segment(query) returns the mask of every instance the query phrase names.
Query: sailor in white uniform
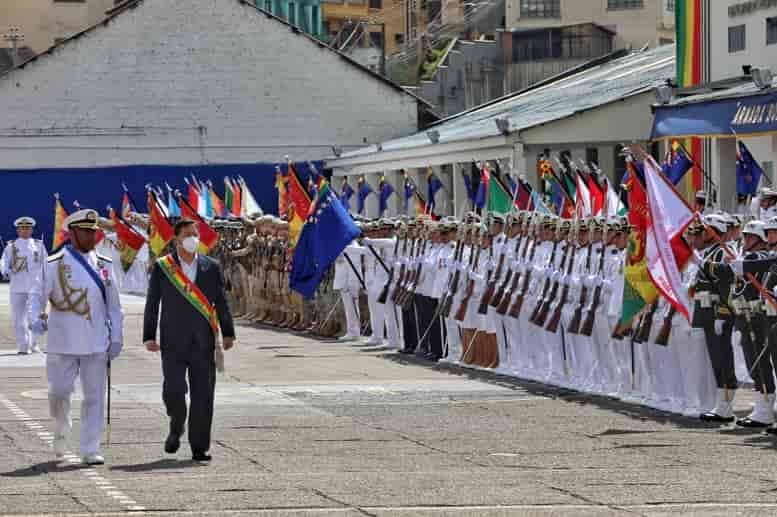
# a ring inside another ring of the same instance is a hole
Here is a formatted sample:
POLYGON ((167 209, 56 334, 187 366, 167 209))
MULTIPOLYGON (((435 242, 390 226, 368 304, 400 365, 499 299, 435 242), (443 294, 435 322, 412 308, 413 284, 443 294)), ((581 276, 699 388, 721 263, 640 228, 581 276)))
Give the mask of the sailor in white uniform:
POLYGON ((104 464, 104 458, 98 454, 103 427, 107 369, 108 361, 116 358, 122 349, 123 339, 123 315, 111 260, 94 252, 96 231, 98 227, 96 210, 84 209, 71 214, 64 222, 70 237, 70 245, 48 258, 41 290, 31 297, 30 310, 33 331, 40 334, 48 327, 47 370, 50 412, 55 422, 54 450, 58 459, 64 455, 71 426, 70 409, 75 380, 79 377, 83 390, 80 424, 80 449, 82 460, 86 465, 104 464), (44 312, 48 301, 52 305, 48 317, 44 312))
POLYGON ((28 354, 38 351, 36 340, 29 327, 28 314, 28 304, 30 293, 40 290, 43 280, 43 274, 47 256, 47 252, 44 243, 31 237, 36 223, 32 217, 20 217, 14 223, 19 238, 8 243, 0 260, 0 272, 5 277, 10 279, 10 302, 14 324, 16 341, 19 354, 28 354))

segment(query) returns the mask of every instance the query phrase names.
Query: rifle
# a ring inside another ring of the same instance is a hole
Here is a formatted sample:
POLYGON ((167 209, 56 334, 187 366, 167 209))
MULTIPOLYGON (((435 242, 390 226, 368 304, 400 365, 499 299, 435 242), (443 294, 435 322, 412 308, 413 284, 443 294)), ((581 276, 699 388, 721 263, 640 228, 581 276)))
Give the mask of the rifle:
MULTIPOLYGON (((581 293, 578 304, 568 327, 568 332, 572 334, 578 334, 580 329, 582 313, 588 293, 587 287, 584 284, 581 289, 581 293)), ((586 269, 585 267, 586 274, 590 269, 591 258, 593 247, 593 243, 589 241, 586 260, 586 269)))
MULTIPOLYGON (((538 324, 536 320, 543 305, 548 297, 550 286, 550 278, 546 276, 543 286, 542 291, 537 303, 530 316, 529 321, 537 325, 543 326, 542 324, 538 324)), ((555 261, 559 240, 558 227, 557 230, 549 262, 546 268, 549 269, 553 268, 555 261)))
MULTIPOLYGON (((461 322, 464 321, 467 311, 468 305, 472 297, 474 289, 474 279, 469 279, 466 290, 459 307, 454 317, 457 321, 461 322)), ((482 238, 474 240, 473 247, 477 245, 477 249, 470 257, 470 271, 476 271, 478 266, 481 252, 481 246, 482 238)))
MULTIPOLYGON (((552 333, 556 333, 560 322, 563 309, 566 304, 567 304, 569 296, 569 285, 568 282, 563 287, 559 301, 556 305, 554 312, 546 327, 546 330, 552 333)), ((574 263, 574 254, 570 249, 570 256, 567 263, 566 275, 568 276, 571 274, 574 263)), ((573 245, 570 241, 569 248, 573 248, 573 245)))
MULTIPOLYGON (((586 315, 586 318, 581 329, 581 334, 588 336, 592 335, 596 315, 596 311, 601 303, 602 284, 601 283, 596 286, 591 304, 586 315)), ((604 271, 604 264, 605 260, 608 228, 606 222, 604 225, 602 240, 602 248, 600 256, 598 272, 599 275, 603 275, 604 271)))
MULTIPOLYGON (((488 306, 488 301, 490 300, 490 296, 494 293, 492 288, 489 294, 489 289, 492 283, 492 278, 494 278, 494 283, 496 282, 495 275, 493 275, 493 271, 489 269, 487 273, 486 283, 487 287, 481 297, 480 303, 478 307, 478 314, 487 314, 488 306)), ((493 258, 493 236, 490 241, 489 250, 489 263, 493 258)), ((502 255, 503 260, 504 255, 502 255)))
POLYGON ((663 346, 667 346, 671 331, 672 327, 672 322, 673 318, 676 313, 676 308, 671 305, 669 310, 664 316, 661 328, 660 328, 655 340, 655 344, 663 346))
MULTIPOLYGON (((392 266, 389 272, 389 276, 386 283, 383 288, 378 298, 378 303, 385 304, 387 300, 391 284, 394 276, 395 268, 394 264, 392 262, 392 266)), ((399 247, 400 239, 398 235, 394 247, 393 257, 396 258, 399 247)), ((405 236, 405 246, 407 241, 405 236)))
MULTIPOLYGON (((512 267, 510 266, 507 271, 504 279, 490 300, 489 304, 491 307, 498 308, 505 294, 507 287, 511 282, 513 274, 512 267)), ((515 250, 513 255, 517 257, 523 237, 521 234, 516 240, 515 250)), ((499 268, 502 264, 500 261, 499 268)))
MULTIPOLYGON (((402 292, 403 286, 407 272, 407 264, 401 264, 399 276, 394 290, 392 294, 392 301, 396 304, 398 304, 398 298, 402 292)), ((410 229, 408 228, 404 243, 403 245, 402 256, 410 258, 413 254, 416 240, 410 236, 410 229), (408 239, 412 239, 411 245, 410 254, 406 256, 407 248, 407 243, 408 239)))
POLYGON ((423 264, 423 259, 425 254, 428 241, 428 237, 424 235, 422 244, 418 255, 419 259, 415 270, 411 271, 411 275, 403 294, 400 305, 404 308, 411 302, 417 289, 423 264))
MULTIPOLYGON (((544 301, 540 310, 536 316, 534 323, 542 328, 547 320, 547 319, 550 308, 557 296, 559 288, 560 279, 556 279, 552 287, 549 296, 544 301)), ((565 268, 570 256, 570 251, 573 247, 571 243, 567 243, 565 248, 560 268, 562 272, 565 268)))
POLYGON ((634 340, 635 343, 641 343, 648 342, 652 328, 652 324, 658 304, 657 301, 651 305, 650 311, 642 319, 635 335, 634 340))
MULTIPOLYGON (((518 318, 527 292, 531 281, 532 265, 538 245, 538 237, 535 235, 532 244, 532 250, 528 259, 529 267, 522 276, 523 280, 521 291, 517 296, 513 304, 509 310, 509 316, 513 318, 518 318)), ((536 234, 536 225, 535 227, 535 232, 536 234)))
POLYGON ((440 313, 446 318, 450 316, 453 298, 457 293, 460 280, 460 272, 457 264, 461 259, 463 255, 464 245, 466 238, 466 230, 465 230, 458 241, 453 260, 455 270, 449 282, 441 307, 440 313))
MULTIPOLYGON (((507 313, 510 306, 511 299, 511 295, 508 295, 507 292, 503 292, 497 308, 497 314, 503 315, 507 313)), ((509 272, 512 276, 512 281, 510 286, 509 293, 515 292, 518 288, 521 275, 517 272, 513 272, 511 267, 509 272)), ((525 259, 529 246, 535 247, 533 245, 536 239, 532 239, 532 241, 527 241, 519 259, 522 263, 525 259)), ((526 234, 526 239, 528 239, 531 232, 531 228, 527 228, 526 234)), ((516 257, 518 254, 521 238, 516 245, 516 257)))

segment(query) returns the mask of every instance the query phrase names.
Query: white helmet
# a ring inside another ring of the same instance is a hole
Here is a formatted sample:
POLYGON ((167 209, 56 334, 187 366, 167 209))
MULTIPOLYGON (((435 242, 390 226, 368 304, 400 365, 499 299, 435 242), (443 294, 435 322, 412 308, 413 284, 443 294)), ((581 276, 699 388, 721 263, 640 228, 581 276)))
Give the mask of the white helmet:
POLYGON ((764 222, 764 230, 767 231, 773 231, 777 230, 777 217, 773 217, 764 222))
POLYGON ((757 237, 766 243, 767 240, 765 228, 765 223, 758 220, 754 220, 747 223, 742 231, 742 235, 747 234, 758 236, 757 237))
POLYGON ((718 214, 710 214, 703 217, 704 224, 714 229, 721 234, 725 234, 728 230, 728 226, 727 222, 725 218, 718 214))

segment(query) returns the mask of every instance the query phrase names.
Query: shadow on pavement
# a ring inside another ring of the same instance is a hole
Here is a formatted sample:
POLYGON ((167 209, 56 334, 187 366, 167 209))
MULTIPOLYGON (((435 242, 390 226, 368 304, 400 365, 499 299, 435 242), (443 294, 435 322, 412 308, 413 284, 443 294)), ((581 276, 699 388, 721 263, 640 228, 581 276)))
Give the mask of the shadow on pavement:
POLYGON ((488 371, 472 369, 448 363, 438 363, 429 361, 410 354, 387 353, 377 356, 400 364, 422 366, 447 374, 496 385, 507 389, 524 391, 532 395, 558 399, 581 405, 592 405, 633 419, 654 421, 660 423, 671 423, 679 427, 688 429, 715 430, 718 426, 708 424, 696 419, 622 401, 618 399, 573 390, 554 386, 488 371))
POLYGON ((82 469, 87 466, 80 464, 66 464, 60 461, 52 460, 7 472, 0 473, 0 477, 17 477, 21 478, 26 477, 40 476, 54 471, 59 472, 64 472, 82 469))
POLYGON ((127 472, 143 472, 159 470, 175 469, 206 466, 206 464, 199 463, 191 460, 161 459, 151 462, 145 463, 111 466, 109 470, 113 470, 127 472))

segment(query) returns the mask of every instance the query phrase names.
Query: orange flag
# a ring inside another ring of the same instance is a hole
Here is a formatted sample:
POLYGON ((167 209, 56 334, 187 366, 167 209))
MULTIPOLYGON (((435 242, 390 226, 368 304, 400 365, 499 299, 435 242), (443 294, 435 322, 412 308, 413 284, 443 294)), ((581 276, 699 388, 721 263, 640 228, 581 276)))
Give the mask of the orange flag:
POLYGON ((54 232, 52 246, 52 252, 54 252, 62 247, 66 243, 69 238, 68 232, 64 227, 64 221, 68 215, 62 204, 58 193, 54 194, 55 200, 55 215, 54 232))
POLYGON ((109 218, 113 221, 119 247, 121 264, 124 272, 127 272, 131 267, 137 254, 145 242, 145 238, 133 229, 120 218, 112 208, 109 208, 109 218))
POLYGON ((149 245, 152 253, 156 256, 161 256, 166 246, 174 237, 174 231, 172 226, 168 220, 159 208, 155 195, 149 189, 147 199, 150 222, 149 229, 149 245))
POLYGON ((190 219, 198 223, 200 243, 198 252, 206 255, 217 245, 219 238, 218 233, 200 216, 196 212, 183 197, 179 197, 181 212, 182 217, 190 219))

